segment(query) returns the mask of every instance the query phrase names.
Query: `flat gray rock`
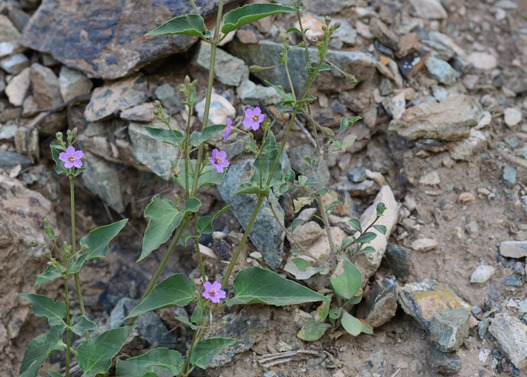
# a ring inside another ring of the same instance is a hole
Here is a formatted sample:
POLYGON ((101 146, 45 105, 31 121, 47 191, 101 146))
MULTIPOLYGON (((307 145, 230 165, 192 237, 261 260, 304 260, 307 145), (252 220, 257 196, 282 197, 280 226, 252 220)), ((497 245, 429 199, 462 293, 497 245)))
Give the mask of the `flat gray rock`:
POLYGON ((501 348, 508 356, 513 364, 519 369, 521 369, 527 366, 527 325, 522 323, 517 319, 505 313, 498 313, 492 320, 489 331, 499 343, 501 348))
MULTIPOLYGON (((172 18, 193 12, 190 3, 185 0, 155 0, 151 1, 131 0, 117 0, 113 1, 99 0, 43 0, 41 5, 31 18, 22 36, 22 44, 35 50, 48 53, 66 66, 79 70, 91 78, 116 79, 127 75, 154 61, 167 56, 185 51, 195 42, 196 38, 188 36, 174 36, 148 37, 144 35, 172 18)), ((197 0, 196 4, 205 20, 215 14, 218 0, 197 0)), ((240 0, 226 0, 225 4, 235 3, 240 0)))

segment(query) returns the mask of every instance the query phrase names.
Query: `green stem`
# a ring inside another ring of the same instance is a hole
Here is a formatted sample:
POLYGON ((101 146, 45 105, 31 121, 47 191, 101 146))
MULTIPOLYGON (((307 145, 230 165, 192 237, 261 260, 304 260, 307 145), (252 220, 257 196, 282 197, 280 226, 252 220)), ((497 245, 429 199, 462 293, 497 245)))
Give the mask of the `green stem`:
POLYGON ((330 261, 332 269, 335 267, 335 248, 334 243, 332 238, 330 225, 328 220, 326 212, 321 195, 315 193, 315 197, 317 201, 326 232, 330 249, 330 254, 331 256, 330 261))
MULTIPOLYGON (((70 371, 70 359, 71 337, 71 329, 68 328, 66 331, 67 334, 66 339, 66 360, 65 373, 65 377, 70 377, 69 369, 70 371)), ((65 289, 65 293, 66 315, 66 321, 68 325, 71 325, 70 320, 70 302, 69 298, 68 279, 64 277, 65 289)), ((69 260, 67 263, 69 269, 69 260)))
MULTIPOLYGON (((170 246, 163 259, 158 267, 145 291, 139 301, 138 305, 142 303, 146 297, 150 294, 169 260, 177 245, 182 236, 184 231, 190 220, 190 219, 187 215, 182 222, 170 246)), ((127 325, 129 326, 133 325, 137 317, 134 317, 129 320, 127 325)))
MULTIPOLYGON (((202 282, 205 282, 206 280, 205 270, 204 267, 202 255, 200 249, 199 243, 199 239, 195 239, 196 250, 197 252, 198 264, 199 264, 202 277, 202 282)), ((198 226, 197 228, 198 220, 198 215, 199 214, 195 213, 194 226, 194 234, 198 234, 198 226)))
POLYGON ((190 372, 189 368, 190 366, 190 362, 194 347, 200 341, 204 334, 204 329, 206 329, 206 327, 207 323, 205 323, 203 327, 198 328, 194 333, 191 345, 189 349, 186 361, 183 369, 181 373, 182 376, 187 376, 190 372))
MULTIPOLYGON (((189 149, 190 143, 190 131, 192 112, 192 107, 188 104, 189 112, 187 121, 187 125, 184 150, 185 166, 185 200, 188 200, 190 196, 189 177, 190 172, 189 169, 189 165, 190 153, 189 149)), ((190 97, 186 100, 189 101, 190 97)), ((192 95, 189 93, 189 97, 192 95)))

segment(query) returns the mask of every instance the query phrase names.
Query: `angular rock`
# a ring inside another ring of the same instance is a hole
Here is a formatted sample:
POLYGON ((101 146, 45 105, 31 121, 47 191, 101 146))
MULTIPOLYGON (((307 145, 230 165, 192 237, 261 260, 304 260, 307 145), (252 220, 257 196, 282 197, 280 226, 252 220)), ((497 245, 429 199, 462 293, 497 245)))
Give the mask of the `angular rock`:
POLYGON ((399 205, 395 199, 393 192, 389 186, 383 186, 377 195, 372 205, 366 209, 359 219, 363 230, 372 223, 376 217, 376 208, 378 203, 383 202, 387 209, 376 223, 376 225, 384 225, 386 228, 386 236, 376 230, 369 229, 377 235, 375 239, 368 244, 376 250, 371 253, 359 255, 355 263, 357 267, 361 272, 362 280, 362 288, 366 285, 370 277, 376 272, 379 267, 386 249, 388 239, 398 220, 399 205))
POLYGON ((471 128, 468 138, 460 141, 452 143, 449 147, 450 156, 455 160, 469 161, 476 155, 480 154, 486 149, 487 145, 487 140, 484 133, 479 131, 474 128, 471 128))
POLYGON ((8 98, 10 103, 14 106, 21 106, 29 90, 30 86, 30 68, 25 68, 24 70, 14 77, 10 81, 5 90, 5 92, 8 98))
MULTIPOLYGON (((330 51, 327 58, 340 69, 355 76, 358 83, 372 79, 376 68, 376 62, 372 55, 357 51, 330 51)), ((261 41, 257 44, 245 45, 235 40, 228 45, 229 52, 245 61, 248 66, 257 65, 263 67, 276 65, 275 58, 283 51, 283 44, 267 41, 261 41)), ((306 85, 305 67, 307 63, 304 50, 299 49, 289 50, 289 69, 296 92, 302 92, 306 85)), ((329 72, 322 72, 317 79, 316 84, 320 90, 342 91, 354 88, 356 84, 349 82, 336 69, 329 72)), ((273 69, 263 70, 253 74, 261 80, 266 80, 276 85, 281 85, 286 91, 290 91, 289 81, 283 67, 278 67, 273 69)), ((318 53, 316 49, 309 48, 311 64, 318 64, 318 53)))
MULTIPOLYGON (((91 78, 115 79, 123 77, 135 72, 145 65, 164 57, 186 51, 197 38, 186 36, 173 36, 151 37, 144 35, 149 31, 175 17, 189 13, 189 3, 177 0, 156 0, 149 2, 137 0, 130 1, 120 0, 109 2, 102 0, 87 1, 83 0, 44 0, 27 25, 22 36, 22 44, 35 50, 48 53, 68 67, 79 70, 91 78)), ((212 17, 219 0, 196 2, 201 14, 206 20, 212 17)), ((237 0, 226 0, 225 5, 237 2, 237 0)))
POLYGON ((18 42, 20 35, 19 31, 17 29, 10 20, 9 18, 4 15, 0 15, 0 58, 2 58, 19 53, 24 49, 18 42))
POLYGON ((446 85, 450 85, 454 84, 456 77, 456 73, 454 69, 450 65, 450 64, 432 55, 426 60, 425 64, 431 77, 441 83, 446 85))
POLYGON ((516 182, 516 169, 507 165, 505 165, 503 171, 503 175, 502 177, 504 185, 510 189, 511 189, 515 186, 516 182))
POLYGON ((132 107, 121 112, 120 117, 123 119, 136 122, 148 122, 146 123, 152 122, 155 118, 154 112, 156 109, 153 103, 144 103, 139 105, 132 107))
POLYGON ((31 65, 30 77, 34 100, 41 109, 46 109, 56 107, 62 104, 63 100, 60 91, 59 80, 51 69, 43 66, 37 63, 31 65))
POLYGON ((496 57, 488 53, 480 52, 472 52, 467 58, 468 62, 472 64, 476 69, 483 70, 491 70, 496 68, 498 64, 496 57))
POLYGON ((523 118, 522 113, 519 109, 515 108, 506 108, 504 111, 504 118, 505 124, 509 127, 513 127, 519 124, 523 118))
POLYGON ((469 330, 469 322, 470 312, 464 308, 459 308, 455 309, 449 310, 437 314, 431 319, 429 328, 431 341, 435 343, 438 349, 443 352, 454 352, 460 347, 468 336, 469 330))
POLYGON ((340 22, 341 26, 334 32, 330 41, 329 46, 338 50, 340 50, 343 45, 349 45, 353 46, 356 42, 357 33, 347 20, 343 19, 339 19, 335 18, 336 19, 331 19, 335 22, 340 22))
MULTIPOLYGON (((306 250, 309 254, 319 259, 326 260, 330 259, 331 253, 327 234, 324 230, 324 234, 316 240, 316 242, 311 244, 306 250)), ((330 230, 333 242, 338 245, 342 243, 342 240, 346 237, 346 233, 338 227, 331 227, 330 230)), ((310 259, 308 256, 304 258, 310 259)))
POLYGON ((501 348, 507 355, 516 368, 521 369, 527 366, 527 325, 524 324, 519 320, 505 313, 498 313, 492 320, 489 331, 498 342, 501 348))
POLYGON ((248 67, 244 67, 244 72, 241 84, 236 88, 236 93, 241 100, 243 104, 254 106, 259 106, 261 102, 265 105, 275 104, 281 100, 281 98, 274 88, 255 84, 255 83, 249 80, 249 72, 248 67))
MULTIPOLYGON (((238 86, 242 79, 243 69, 245 65, 244 61, 226 52, 221 49, 217 49, 216 56, 216 64, 214 70, 215 77, 223 84, 231 86, 238 86)), ((210 67, 211 44, 201 41, 199 45, 199 48, 193 60, 194 64, 208 71, 210 67)))
POLYGON ((78 71, 70 69, 66 66, 62 66, 59 75, 59 80, 60 92, 65 102, 69 101, 74 98, 78 96, 85 95, 89 94, 92 88, 92 82, 85 75, 78 71))
POLYGON ((58 295, 56 286, 42 285, 34 288, 34 283, 38 274, 42 273, 46 266, 47 259, 44 255, 42 247, 31 247, 32 242, 42 245, 48 244, 49 240, 46 236, 43 227, 43 220, 47 217, 52 228, 57 231, 55 212, 50 201, 37 192, 27 189, 17 180, 0 175, 0 257, 2 261, 0 292, 0 355, 0 376, 12 376, 15 369, 14 339, 19 335, 20 330, 30 314, 31 309, 27 301, 18 298, 17 293, 39 293, 54 298, 58 295))
POLYGON ((430 238, 419 238, 412 242, 412 249, 419 252, 427 252, 434 249, 438 246, 438 244, 437 240, 430 238))
POLYGON ((304 158, 308 157, 315 162, 316 174, 320 184, 325 188, 329 184, 330 174, 325 159, 315 155, 316 149, 310 144, 301 144, 301 145, 288 149, 288 155, 293 169, 300 174, 309 177, 313 176, 312 168, 309 165, 304 158))
POLYGON ((405 312, 419 322, 423 328, 428 330, 430 322, 435 315, 451 309, 464 308, 470 311, 472 307, 463 300, 447 285, 433 280, 426 279, 418 283, 409 283, 398 290, 398 301, 405 312))
POLYGON ((506 277, 503 281, 503 283, 505 286, 514 287, 522 287, 523 283, 522 279, 520 275, 514 273, 514 274, 511 275, 506 277))
MULTIPOLYGON (((276 269, 282 262, 283 250, 283 243, 285 234, 273 215, 268 203, 264 203, 261 208, 256 218, 256 220, 249 234, 249 238, 253 244, 262 255, 264 259, 272 269, 276 269)), ((218 190, 226 203, 231 206, 231 211, 245 230, 253 213, 257 201, 254 195, 234 195, 234 193, 241 184, 249 181, 253 174, 252 160, 245 160, 245 161, 231 165, 227 171, 223 183, 218 186, 218 190)), ((282 223, 284 220, 284 212, 271 192, 270 200, 282 223)))
MULTIPOLYGON (((292 232, 293 237, 303 246, 306 247, 312 246, 310 245, 321 236, 325 234, 325 232, 316 221, 309 221, 296 227, 292 232)), ((290 243, 293 244, 293 240, 290 240, 290 243)))
POLYGON ((405 94, 404 92, 400 92, 400 93, 390 98, 386 98, 383 102, 383 106, 392 117, 395 120, 401 119, 406 109, 406 105, 405 94))
POLYGON ((495 267, 487 265, 479 265, 473 273, 471 277, 470 282, 473 284, 480 284, 484 283, 488 280, 494 275, 496 271, 495 267))
MULTIPOLYGON (((236 111, 232 104, 224 97, 213 92, 211 99, 209 113, 208 125, 219 124, 225 124, 227 117, 235 118, 236 111)), ((196 109, 199 118, 201 122, 203 122, 204 116, 206 98, 196 104, 196 109)))
POLYGON ((414 33, 409 33, 402 35, 398 43, 398 51, 395 52, 396 57, 400 59, 405 57, 418 51, 420 46, 419 42, 420 38, 418 34, 414 33))
POLYGON ((392 268, 394 274, 397 278, 405 280, 409 277, 410 273, 411 263, 411 251, 408 249, 398 245, 388 243, 386 249, 385 256, 388 262, 392 268))
POLYGON ((381 326, 394 317, 397 309, 397 283, 393 276, 391 277, 385 277, 381 282, 377 281, 374 283, 374 287, 367 294, 363 303, 362 301, 357 312, 357 317, 364 319, 372 326, 375 328, 381 326))
POLYGON ((410 0, 410 2, 414 8, 416 13, 418 17, 426 19, 444 19, 448 17, 447 12, 441 4, 439 0, 410 0))
POLYGON ((392 30, 389 29, 382 21, 377 18, 372 18, 369 25, 369 29, 373 36, 377 38, 382 44, 388 47, 392 50, 397 51, 399 48, 399 39, 392 30))
POLYGON ((500 254, 505 257, 518 259, 519 258, 527 257, 527 241, 502 241, 499 246, 500 254))
POLYGON ((0 151, 0 169, 10 169, 15 167, 21 164, 22 168, 26 168, 30 165, 31 161, 26 157, 17 153, 6 151, 0 151))
POLYGON ((4 71, 0 71, 0 94, 1 94, 5 91, 6 85, 5 77, 5 73, 4 71))
POLYGON ((15 75, 21 72, 25 68, 29 67, 29 59, 23 54, 19 53, 5 58, 0 61, 0 67, 8 73, 12 75, 15 75))
POLYGON ((457 374, 461 369, 462 365, 461 361, 457 355, 450 353, 445 353, 435 348, 434 348, 431 353, 429 360, 430 365, 433 370, 437 373, 450 375, 451 374, 457 374))
MULTIPOLYGON (((133 122, 129 124, 128 130, 133 148, 133 154, 137 161, 144 165, 151 171, 163 179, 168 180, 175 174, 175 169, 172 165, 172 161, 179 158, 179 151, 174 146, 164 143, 158 141, 152 137, 142 124, 133 122)), ((153 127, 165 129, 169 129, 163 123, 156 123, 153 127)))
POLYGON ((440 103, 423 103, 417 106, 407 109, 399 120, 392 120, 389 125, 389 130, 397 133, 405 139, 414 140, 423 138, 427 138, 445 141, 455 141, 460 140, 469 136, 470 128, 478 124, 479 116, 481 111, 477 101, 467 96, 461 95, 459 96, 453 96, 440 103))
POLYGON ((84 115, 87 120, 92 122, 104 119, 118 112, 139 104, 151 97, 147 87, 147 77, 140 73, 135 75, 115 82, 107 83, 101 87, 94 89, 90 102, 86 108, 84 115))
POLYGON ((440 177, 438 172, 434 170, 435 171, 433 171, 422 176, 419 180, 419 184, 433 186, 438 185, 441 181, 440 177))

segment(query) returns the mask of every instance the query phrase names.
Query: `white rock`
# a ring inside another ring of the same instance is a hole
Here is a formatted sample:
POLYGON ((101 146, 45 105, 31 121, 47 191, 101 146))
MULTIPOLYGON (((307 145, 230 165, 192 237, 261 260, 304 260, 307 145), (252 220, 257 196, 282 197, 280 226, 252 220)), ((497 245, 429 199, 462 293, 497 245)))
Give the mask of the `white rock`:
POLYGON ((521 122, 522 118, 522 114, 520 110, 517 108, 506 108, 504 111, 504 120, 506 124, 508 127, 512 127, 517 125, 521 122))
POLYGON ((496 68, 498 64, 496 57, 488 53, 480 52, 472 52, 467 59, 476 69, 485 70, 490 70, 496 68))
POLYGON ((492 119, 491 113, 487 111, 483 111, 480 116, 480 118, 477 125, 474 128, 477 130, 481 129, 485 127, 491 123, 492 119))
POLYGON ((484 133, 473 128, 471 127, 469 137, 459 142, 455 142, 450 145, 450 155, 454 160, 458 160, 469 161, 476 153, 481 152, 486 148, 487 144, 487 140, 484 133))
POLYGON ((489 280, 491 276, 495 274, 496 270, 495 267, 487 265, 479 265, 473 273, 471 277, 470 282, 474 284, 479 284, 484 283, 488 280, 489 280))
POLYGON ((425 252, 427 252, 434 249, 438 246, 438 242, 434 239, 430 238, 421 238, 412 242, 411 247, 413 249, 416 251, 425 252))
POLYGON ((18 74, 25 68, 29 67, 29 59, 23 54, 15 54, 0 60, 0 67, 8 73, 14 75, 18 74))
MULTIPOLYGON (((227 117, 233 118, 236 114, 235 108, 233 106, 228 100, 220 95, 213 93, 211 99, 209 117, 209 125, 218 124, 225 124, 227 117)), ((206 99, 204 99, 196 104, 196 110, 197 110, 199 119, 203 122, 204 112, 206 99)))
POLYGON ((410 0, 410 2, 414 8, 416 13, 420 18, 427 19, 446 19, 448 15, 444 8, 438 0, 410 0))
POLYGON ((389 107, 392 114, 393 119, 400 119, 406 109, 405 93, 403 92, 402 92, 398 94, 391 98, 389 107))
POLYGON ((437 171, 433 171, 431 172, 426 174, 420 178, 419 183, 425 185, 433 186, 439 184, 441 181, 440 177, 437 171))
POLYGON ((24 100, 28 92, 30 85, 30 68, 26 68, 16 76, 11 79, 5 90, 5 92, 8 98, 10 103, 14 106, 22 106, 24 100))

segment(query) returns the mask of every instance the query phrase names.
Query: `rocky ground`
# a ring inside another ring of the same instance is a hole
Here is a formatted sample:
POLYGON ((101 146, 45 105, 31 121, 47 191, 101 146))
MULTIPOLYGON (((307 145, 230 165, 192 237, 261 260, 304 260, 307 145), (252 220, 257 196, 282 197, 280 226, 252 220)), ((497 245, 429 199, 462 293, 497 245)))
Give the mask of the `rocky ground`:
MULTIPOLYGON (((356 261, 364 277, 365 301, 356 307, 356 314, 376 327, 374 335, 349 336, 339 330, 309 344, 295 337, 314 306, 275 308, 252 306, 226 313, 223 334, 243 339, 244 347, 222 356, 204 376, 433 376, 456 373, 461 376, 527 375, 527 196, 524 175, 527 170, 527 100, 527 1, 500 0, 305 0, 304 22, 310 24, 312 36, 319 36, 322 17, 328 14, 342 25, 331 45, 330 61, 357 78, 356 86, 347 82, 335 71, 321 75, 315 86, 314 118, 323 126, 338 129, 342 117, 363 117, 352 129, 358 140, 347 153, 320 161, 319 172, 345 203, 329 219, 336 238, 350 234, 346 219, 357 216, 367 223, 368 207, 381 200, 389 207, 382 220, 390 234, 375 241, 376 252, 356 261)), ((127 216, 132 224, 112 247, 107 258, 90 264, 81 275, 89 314, 103 328, 117 327, 140 295, 163 254, 163 249, 137 265, 145 223, 141 213, 156 192, 170 199, 177 191, 171 181, 176 150, 157 144, 141 127, 146 124, 160 126, 153 117, 153 101, 157 99, 173 117, 173 126, 183 128, 185 115, 177 89, 186 74, 200 81, 195 125, 202 119, 209 49, 192 39, 176 37, 148 38, 143 34, 176 15, 191 11, 187 1, 152 1, 155 7, 140 1, 118 2, 67 0, 0 0, 0 279, 0 376, 16 376, 24 347, 35 336, 47 330, 46 323, 30 314, 28 305, 15 297, 18 292, 38 292, 60 298, 58 285, 32 287, 37 274, 44 270, 46 261, 41 249, 29 247, 31 241, 46 242, 40 227, 45 216, 63 235, 68 235, 68 184, 55 175, 48 148, 56 131, 79 128, 79 146, 87 153, 87 169, 78 183, 78 234, 127 216)), ((248 65, 273 66, 287 29, 297 21, 289 15, 259 21, 238 31, 219 51, 211 122, 222 124, 229 115, 238 125, 247 106, 261 106, 269 117, 275 114, 276 92, 262 85, 264 79, 287 87, 283 72, 277 69, 249 75, 248 65)), ((240 236, 252 199, 231 196, 248 161, 242 138, 233 135, 224 144, 219 137, 210 144, 227 151, 232 163, 222 187, 203 192, 203 215, 230 203, 232 211, 219 218, 214 238, 201 240, 209 247, 206 262, 209 276, 221 277, 229 254, 240 236)), ((291 246, 277 222, 263 212, 241 264, 266 266, 314 287, 317 279, 303 277, 288 261, 291 246)), ((138 326, 142 335, 126 351, 132 355, 153 344, 184 350, 190 333, 175 320, 173 309, 143 318, 138 326)), ((302 120, 295 126, 284 162, 300 174, 308 172, 303 157, 314 156, 313 137, 302 120)), ((309 221, 294 233, 312 251, 325 256, 325 232, 316 221, 309 221)), ((165 274, 181 271, 195 276, 192 249, 180 247, 165 274)), ((273 205, 287 227, 298 215, 310 220, 314 212, 293 213, 291 195, 279 197, 273 205)), ((292 50, 290 64, 296 89, 306 84, 302 74, 306 61, 300 51, 292 50)), ((212 26, 216 1, 197 1, 212 26)), ((61 357, 50 359, 50 365, 60 369, 61 357)), ((189 315, 182 308, 175 315, 189 315)))

